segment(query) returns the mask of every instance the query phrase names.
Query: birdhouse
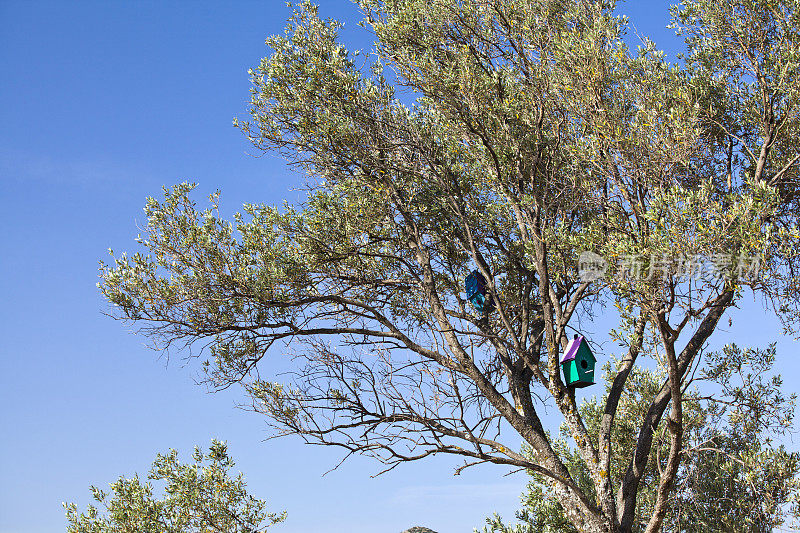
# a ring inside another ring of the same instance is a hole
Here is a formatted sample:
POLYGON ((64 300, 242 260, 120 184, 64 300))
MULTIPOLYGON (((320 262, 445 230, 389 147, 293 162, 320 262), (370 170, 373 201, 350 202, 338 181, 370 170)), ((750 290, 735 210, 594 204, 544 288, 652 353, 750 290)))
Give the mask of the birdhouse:
POLYGON ((487 292, 486 279, 478 270, 474 270, 465 280, 465 286, 467 298, 479 314, 483 314, 490 311, 493 307, 491 297, 487 292))
POLYGON ((565 381, 567 386, 579 388, 588 386, 594 384, 594 372, 596 360, 590 349, 588 344, 583 336, 575 335, 574 339, 568 344, 560 360, 565 381))

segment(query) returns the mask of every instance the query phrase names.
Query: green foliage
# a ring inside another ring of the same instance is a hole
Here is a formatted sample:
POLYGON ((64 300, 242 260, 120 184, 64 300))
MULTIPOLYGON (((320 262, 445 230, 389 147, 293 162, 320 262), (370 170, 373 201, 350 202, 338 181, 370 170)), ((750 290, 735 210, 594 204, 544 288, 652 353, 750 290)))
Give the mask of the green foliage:
POLYGON ((136 474, 133 478, 121 477, 110 485, 111 493, 91 486, 92 497, 98 506, 89 505, 86 512, 80 514, 75 504, 65 504, 68 522, 67 533, 259 533, 285 519, 285 513, 278 514, 266 512, 266 503, 248 494, 242 473, 232 477, 230 472, 234 465, 224 443, 214 440, 206 454, 197 447, 193 455, 193 463, 179 463, 175 449, 157 456, 144 483, 136 474), (152 482, 164 482, 162 499, 155 498, 152 482))
MULTIPOLYGON (((728 345, 719 351, 706 354, 704 367, 697 374, 695 386, 702 382, 708 394, 699 395, 697 389, 684 400, 685 432, 684 460, 676 481, 676 488, 665 523, 665 530, 689 533, 724 531, 768 533, 784 524, 787 519, 797 520, 800 516, 800 455, 774 443, 774 439, 791 432, 796 396, 783 396, 781 376, 770 373, 776 359, 774 344, 765 350, 740 348, 735 345, 728 345)), ((522 509, 516 513, 517 524, 509 526, 497 515, 487 518, 483 533, 575 533, 576 529, 565 516, 562 505, 552 493, 542 476, 532 472, 532 479, 522 498, 522 509)), ((639 425, 663 379, 663 373, 637 368, 630 377, 630 386, 621 400, 614 432, 615 447, 611 462, 612 478, 620 479, 627 464, 626 451, 635 445, 639 425)), ((667 453, 666 443, 662 442, 651 451, 652 457, 643 480, 644 489, 637 500, 637 518, 632 531, 643 531, 654 505, 659 459, 667 453)), ((570 459, 567 464, 575 479, 591 490, 586 468, 564 438, 556 441, 570 459)), ((603 413, 596 397, 581 404, 580 410, 592 434, 596 434, 603 413)), ((661 441, 666 433, 664 425, 658 431, 661 441)))

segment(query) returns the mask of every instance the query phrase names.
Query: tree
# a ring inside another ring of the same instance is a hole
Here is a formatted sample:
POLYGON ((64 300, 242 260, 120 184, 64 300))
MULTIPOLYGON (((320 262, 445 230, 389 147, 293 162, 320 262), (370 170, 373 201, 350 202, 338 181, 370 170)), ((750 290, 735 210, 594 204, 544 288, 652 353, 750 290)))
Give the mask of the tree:
POLYGON ((196 447, 193 456, 194 463, 180 464, 175 450, 157 456, 147 477, 148 481, 142 483, 137 475, 129 479, 122 477, 110 485, 113 496, 97 487, 91 486, 92 497, 105 511, 104 515, 96 506, 90 505, 85 513, 79 513, 76 504, 65 504, 68 522, 67 533, 187 533, 191 532, 220 533, 259 533, 285 519, 285 513, 278 514, 266 512, 266 502, 257 499, 247 493, 242 473, 233 478, 229 474, 235 463, 228 454, 226 444, 213 440, 206 455, 196 447), (163 499, 155 499, 151 481, 165 482, 163 499))
POLYGON ((202 345, 209 384, 220 389, 239 383, 277 432, 379 458, 388 468, 441 453, 464 457, 462 468, 487 462, 539 473, 575 528, 586 531, 632 531, 649 464, 658 471, 646 532, 662 528, 686 446, 684 384, 727 310, 753 293, 794 332, 800 315, 798 200, 798 2, 783 0, 687 1, 673 16, 688 45, 684 66, 669 65, 651 43, 632 53, 621 40, 627 27, 610 0, 361 0, 359 4, 377 41, 372 61, 359 59, 337 42, 338 22, 321 20, 310 2, 298 6, 284 34, 267 40, 273 53, 252 70, 251 118, 236 122, 257 149, 280 153, 308 177, 306 201, 281 208, 250 203, 231 223, 220 217, 213 194, 209 210, 196 207, 188 183, 166 190, 164 200, 147 199, 147 235, 139 239, 144 251, 101 265, 101 288, 119 318, 133 321, 161 347, 202 345), (598 427, 590 428, 560 374, 559 359, 573 330, 614 304, 621 322, 611 335, 624 349, 611 373, 598 427), (612 470, 616 415, 636 367, 659 364, 665 376, 638 420, 621 471, 612 470), (547 434, 539 415, 544 401, 552 402, 563 418, 577 460, 584 465, 589 484, 581 484, 568 469, 569 456, 547 434), (493 310, 477 315, 463 296, 463 279, 475 269, 485 277, 493 310), (269 380, 260 361, 274 351, 294 354, 297 372, 283 383, 269 380), (611 265, 605 277, 583 276, 576 259, 588 250, 611 265), (654 439, 664 431, 666 451, 653 462, 654 439), (410 108, 395 95, 397 86, 418 97, 410 108), (517 453, 508 433, 522 438, 530 453, 517 453), (716 267, 695 274, 694 261, 716 267))
MULTIPOLYGON (((677 532, 738 531, 768 533, 783 525, 787 517, 797 518, 800 481, 800 455, 773 444, 773 439, 786 433, 793 421, 795 397, 782 395, 780 375, 769 378, 768 373, 775 360, 774 344, 765 350, 750 349, 744 350, 730 344, 719 352, 709 354, 706 368, 693 379, 692 388, 684 400, 685 415, 683 460, 675 481, 675 488, 665 520, 665 530, 677 532), (712 385, 714 395, 702 395, 698 382, 712 385)), ((566 518, 561 503, 547 493, 547 485, 539 474, 534 474, 522 499, 524 508, 517 513, 518 525, 506 526, 498 515, 488 518, 483 533, 575 533, 576 529, 566 518)), ((612 457, 612 476, 618 478, 624 470, 626 458, 622 451, 635 445, 636 422, 642 419, 645 410, 664 378, 661 372, 638 368, 632 371, 628 393, 619 404, 620 420, 614 427, 612 438, 618 445, 612 457)), ((635 532, 642 529, 651 513, 656 493, 658 455, 667 453, 662 427, 656 445, 651 451, 633 526, 635 532)), ((568 428, 564 427, 557 444, 564 452, 571 475, 589 490, 590 484, 588 472, 575 453, 567 445, 568 428)), ((594 435, 601 420, 603 410, 595 397, 580 406, 581 414, 594 435)))

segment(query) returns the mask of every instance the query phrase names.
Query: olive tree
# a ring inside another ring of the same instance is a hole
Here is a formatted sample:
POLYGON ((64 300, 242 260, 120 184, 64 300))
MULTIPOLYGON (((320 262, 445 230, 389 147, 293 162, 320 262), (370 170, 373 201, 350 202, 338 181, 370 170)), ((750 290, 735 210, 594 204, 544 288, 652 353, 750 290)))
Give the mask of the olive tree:
POLYGON ((277 514, 266 511, 267 503, 248 494, 242 473, 232 477, 231 470, 235 463, 229 455, 225 443, 213 440, 207 453, 195 447, 192 463, 180 463, 176 449, 157 456, 144 483, 137 474, 131 478, 121 477, 110 485, 111 494, 95 486, 91 487, 92 498, 99 507, 90 504, 85 513, 80 513, 76 504, 65 504, 68 522, 67 533, 254 533, 264 532, 267 528, 284 520, 285 513, 277 514), (153 482, 163 483, 163 498, 155 498, 153 482))
POLYGON ((232 222, 218 215, 216 194, 207 210, 195 205, 189 183, 165 190, 164 199, 148 199, 142 250, 101 265, 101 288, 118 318, 133 321, 162 348, 201 345, 208 382, 218 389, 241 383, 255 409, 265 414, 278 435, 297 435, 308 441, 378 458, 388 468, 443 453, 465 458, 462 468, 485 463, 527 469, 541 476, 575 528, 586 531, 632 531, 657 432, 665 431, 665 453, 659 454, 647 532, 662 528, 686 445, 684 384, 727 311, 752 293, 793 332, 798 321, 798 90, 800 4, 786 0, 688 1, 674 11, 674 22, 688 44, 683 66, 671 65, 649 41, 634 52, 625 45, 626 20, 616 15, 614 2, 599 0, 359 0, 364 26, 375 35, 375 50, 367 58, 348 52, 338 39, 339 22, 321 19, 311 3, 297 5, 285 34, 267 39, 272 51, 252 72, 250 117, 235 122, 257 149, 283 155, 306 179, 307 197, 298 205, 247 204, 232 222), (621 322, 610 334, 621 347, 602 399, 599 424, 588 426, 558 361, 575 329, 614 306, 621 322), (648 397, 629 449, 621 472, 611 468, 617 412, 635 368, 650 364, 663 369, 663 381, 648 397), (590 483, 578 483, 540 418, 544 404, 553 404, 564 421, 571 451, 584 467, 590 483), (491 309, 477 314, 463 293, 464 277, 476 269, 485 279, 491 309), (280 353, 294 356, 294 374, 278 380, 266 374, 263 358, 280 353), (609 266, 605 276, 586 276, 577 263, 581 252, 592 252, 609 266))
MULTIPOLYGON (((664 522, 664 529, 678 533, 703 533, 709 531, 738 531, 752 533, 769 533, 800 516, 800 453, 788 451, 774 440, 786 435, 794 420, 795 394, 785 396, 781 375, 772 373, 777 354, 774 344, 765 349, 743 349, 733 344, 705 355, 706 364, 685 383, 689 388, 684 396, 684 440, 682 461, 674 482, 675 487, 664 522)), ((613 428, 612 439, 615 444, 611 461, 611 478, 620 478, 627 465, 627 450, 634 446, 639 423, 665 378, 663 370, 637 367, 632 370, 625 393, 618 407, 618 421, 613 428)), ((576 529, 565 516, 562 504, 550 494, 543 476, 534 473, 522 497, 523 507, 516 513, 517 525, 506 525, 499 515, 487 518, 483 533, 575 533, 576 529)), ((657 431, 637 500, 636 516, 632 529, 638 531, 644 528, 653 511, 661 457, 667 453, 667 429, 662 425, 657 431)), ((591 482, 584 464, 569 446, 569 429, 564 425, 555 445, 561 449, 570 473, 585 490, 591 490, 591 482)), ((595 396, 578 407, 591 435, 595 436, 603 415, 603 405, 595 396)), ((612 364, 605 364, 607 374, 613 370, 612 364)))

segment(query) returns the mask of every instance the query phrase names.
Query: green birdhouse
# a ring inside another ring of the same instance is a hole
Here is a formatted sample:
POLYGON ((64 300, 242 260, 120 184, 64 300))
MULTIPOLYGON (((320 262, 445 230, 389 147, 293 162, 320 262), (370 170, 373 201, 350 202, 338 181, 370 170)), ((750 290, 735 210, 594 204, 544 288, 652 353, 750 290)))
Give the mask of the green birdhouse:
POLYGON ((596 360, 583 336, 575 335, 574 339, 568 344, 560 360, 565 381, 567 386, 579 388, 588 386, 594 384, 594 373, 596 360))

